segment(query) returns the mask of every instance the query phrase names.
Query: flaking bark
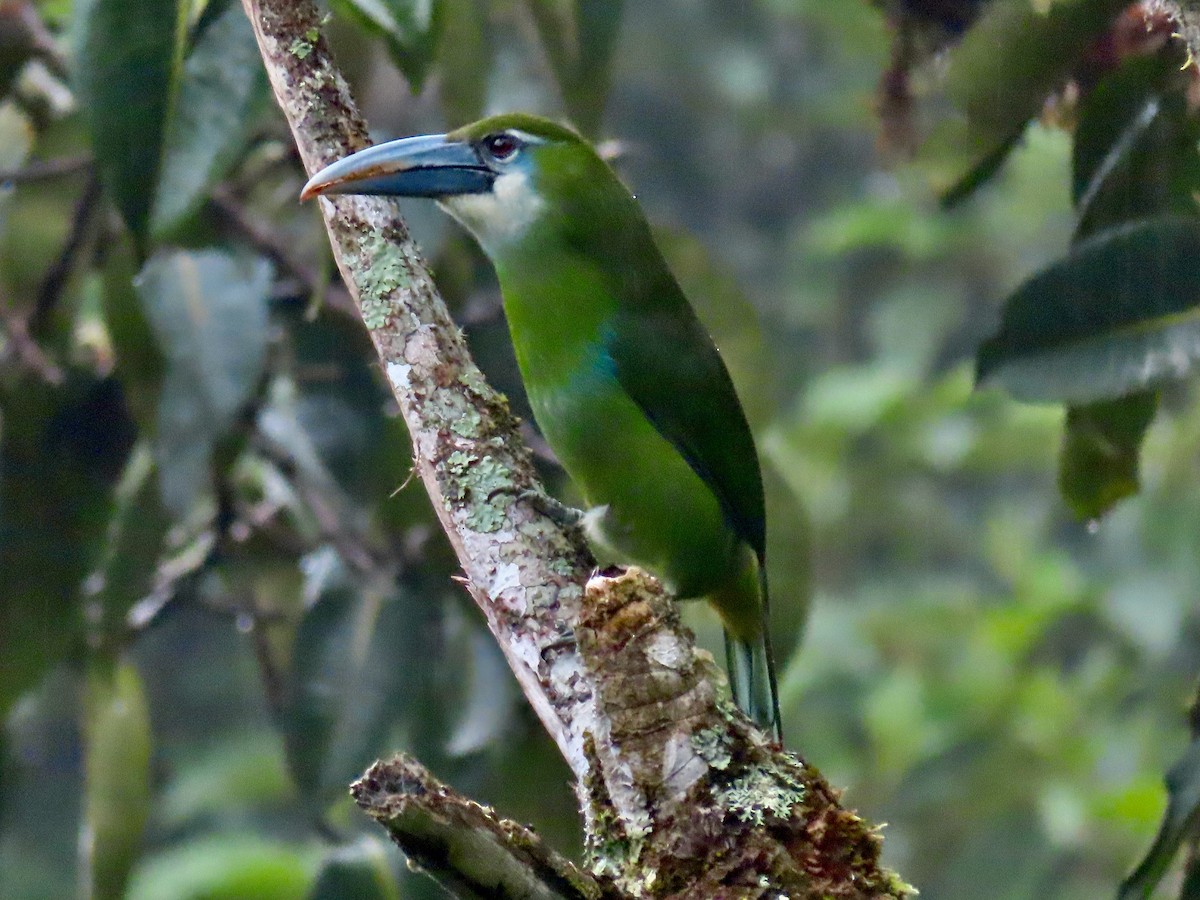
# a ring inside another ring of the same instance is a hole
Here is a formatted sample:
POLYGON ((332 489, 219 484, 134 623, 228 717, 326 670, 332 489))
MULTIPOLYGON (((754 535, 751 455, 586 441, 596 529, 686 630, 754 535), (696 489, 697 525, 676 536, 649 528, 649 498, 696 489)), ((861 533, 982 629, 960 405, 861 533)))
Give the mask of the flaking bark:
POLYGON ((433 777, 422 765, 403 754, 385 762, 376 762, 351 788, 357 804, 387 829, 413 865, 432 875, 460 897, 494 900, 619 900, 620 894, 604 886, 546 846, 531 829, 499 816, 494 810, 468 799, 433 777))
MULTIPOLYGON (((854 813, 847 811, 817 771, 769 742, 718 693, 719 674, 679 621, 675 605, 655 579, 637 569, 592 575, 594 563, 579 534, 565 532, 523 497, 540 488, 506 401, 486 384, 433 286, 430 274, 393 205, 383 198, 350 196, 319 200, 339 270, 361 313, 413 439, 415 464, 463 568, 465 581, 532 706, 573 770, 586 828, 590 868, 600 884, 617 895, 667 897, 902 897, 910 890, 879 864, 880 836, 854 813)), ((309 173, 367 144, 366 131, 323 40, 315 6, 305 0, 244 0, 274 89, 309 173)), ((399 841, 404 830, 384 821, 399 841)))

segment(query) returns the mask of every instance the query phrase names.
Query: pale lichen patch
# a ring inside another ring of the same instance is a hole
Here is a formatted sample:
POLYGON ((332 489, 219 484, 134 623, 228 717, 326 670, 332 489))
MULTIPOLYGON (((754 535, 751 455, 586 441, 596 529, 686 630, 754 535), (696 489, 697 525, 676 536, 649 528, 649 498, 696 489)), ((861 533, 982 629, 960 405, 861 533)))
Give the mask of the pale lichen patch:
POLYGON ((682 796, 707 773, 710 764, 697 753, 686 733, 678 732, 669 738, 664 748, 662 763, 662 777, 663 787, 670 796, 682 796))
POLYGON ((469 408, 463 411, 463 414, 455 418, 451 425, 451 430, 457 435, 461 437, 474 437, 479 433, 482 420, 480 415, 476 410, 469 408))
POLYGON ((521 566, 515 563, 503 563, 498 565, 493 575, 493 579, 488 587, 488 593, 494 599, 499 599, 505 592, 521 588, 521 566))
POLYGON ((720 804, 740 820, 757 826, 765 824, 768 818, 782 821, 790 818, 794 810, 804 802, 806 791, 804 783, 766 765, 750 767, 743 773, 716 791, 720 804))
POLYGON ((728 768, 732 761, 732 756, 730 750, 730 734, 722 723, 716 726, 696 731, 690 737, 690 744, 695 753, 711 767, 722 771, 728 768))
POLYGON ((304 39, 296 38, 289 47, 289 53, 299 59, 304 59, 308 57, 314 49, 315 39, 304 39))
POLYGON ((663 631, 656 634, 645 649, 647 657, 666 668, 677 670, 685 668, 692 662, 692 655, 687 647, 678 640, 675 635, 669 632, 663 631))
POLYGON ((481 533, 493 533, 498 531, 504 526, 506 519, 504 511, 490 504, 473 505, 465 519, 465 525, 473 531, 481 533))
POLYGON ((548 568, 551 572, 562 577, 570 577, 574 572, 576 567, 572 562, 562 557, 556 557, 550 561, 548 568))
POLYGON ((405 363, 391 362, 387 366, 386 372, 388 379, 394 390, 403 392, 409 389, 412 369, 412 365, 405 363))
POLYGON ((372 330, 384 327, 395 305, 393 295, 398 291, 409 286, 410 280, 405 259, 399 247, 377 231, 371 231, 362 242, 361 252, 367 261, 363 267, 358 281, 360 310, 365 324, 372 330))
POLYGON ((507 525, 508 510, 516 493, 514 475, 509 466, 491 454, 476 458, 466 451, 456 449, 447 455, 441 469, 443 494, 450 502, 465 502, 466 507, 461 514, 461 520, 471 531, 491 534, 499 531, 507 525))
MULTIPOLYGON (((424 369, 430 369, 437 365, 438 361, 439 347, 437 337, 432 327, 428 325, 420 325, 407 336, 404 348, 404 356, 410 363, 420 366, 424 369)), ((447 399, 457 405, 462 402, 460 397, 456 396, 447 399)))

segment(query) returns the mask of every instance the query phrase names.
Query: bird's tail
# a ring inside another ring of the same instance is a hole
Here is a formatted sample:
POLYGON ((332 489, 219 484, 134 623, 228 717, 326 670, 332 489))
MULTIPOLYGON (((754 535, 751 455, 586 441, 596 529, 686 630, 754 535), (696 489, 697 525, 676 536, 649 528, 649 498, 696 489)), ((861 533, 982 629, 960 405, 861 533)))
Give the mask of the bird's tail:
POLYGON ((765 639, 750 641, 739 640, 726 629, 725 636, 726 662, 732 696, 735 702, 759 727, 770 731, 776 741, 782 742, 781 725, 778 704, 777 689, 773 662, 768 647, 769 640, 765 639))
POLYGON ((774 656, 770 637, 769 598, 764 561, 759 560, 757 565, 758 597, 761 620, 757 635, 752 639, 738 638, 727 626, 725 630, 726 665, 734 701, 759 727, 770 731, 776 741, 782 744, 782 726, 779 708, 778 687, 774 656))

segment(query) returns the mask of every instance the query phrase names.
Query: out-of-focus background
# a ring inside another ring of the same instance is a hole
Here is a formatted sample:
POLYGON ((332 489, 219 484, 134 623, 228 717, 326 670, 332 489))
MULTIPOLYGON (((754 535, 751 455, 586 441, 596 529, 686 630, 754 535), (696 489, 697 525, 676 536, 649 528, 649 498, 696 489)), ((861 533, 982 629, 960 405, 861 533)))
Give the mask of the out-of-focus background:
MULTIPOLYGON (((862 0, 661 0, 655 3, 339 0, 324 27, 378 140, 446 129, 484 112, 519 109, 572 118, 605 147, 643 205, 678 276, 725 355, 755 429, 769 490, 770 556, 787 741, 884 830, 885 860, 933 900, 1109 897, 1150 846, 1167 802, 1162 777, 1190 744, 1187 714, 1199 665, 1200 408, 1187 384, 1166 388, 1142 449, 1139 492, 1100 517, 1082 520, 1058 491, 1064 409, 974 388, 975 355, 1014 288, 1066 253, 1074 234, 1071 111, 1030 123, 997 174, 950 210, 936 195, 973 160, 927 149, 923 139, 959 114, 940 88, 947 57, 979 4, 871 4, 862 0), (885 71, 913 103, 883 100, 885 71)), ((0 897, 117 897, 437 897, 353 807, 344 788, 375 757, 410 750, 442 778, 578 855, 581 837, 567 770, 523 701, 466 593, 451 580, 457 566, 410 471, 408 439, 332 266, 316 210, 295 202, 302 178, 238 3, 0 2, 0 225, 0 897)), ((524 410, 495 284, 482 256, 430 203, 402 205, 488 376, 524 410)), ((688 613, 703 641, 718 646, 715 625, 698 605, 688 613)), ((570 500, 552 461, 544 474, 570 500)))

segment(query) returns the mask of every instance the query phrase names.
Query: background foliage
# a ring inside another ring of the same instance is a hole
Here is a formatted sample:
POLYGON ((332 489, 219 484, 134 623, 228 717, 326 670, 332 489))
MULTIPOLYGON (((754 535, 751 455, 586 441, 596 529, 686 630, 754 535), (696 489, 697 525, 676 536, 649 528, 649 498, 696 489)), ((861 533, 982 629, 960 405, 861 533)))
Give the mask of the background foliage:
MULTIPOLYGON (((1199 665, 1200 406, 1188 378, 1197 352, 1197 83, 1168 4, 1078 0, 959 2, 500 0, 331 0, 327 30, 380 139, 440 129, 504 108, 565 115, 605 145, 641 200, 680 279, 725 353, 757 433, 769 486, 772 570, 788 738, 871 819, 886 822, 886 859, 929 898, 1084 898, 1123 894, 1191 897, 1175 848, 1192 840, 1200 797, 1200 759, 1186 715, 1199 665)), ((344 291, 333 278, 317 214, 295 203, 302 178, 237 2, 0 2, 0 896, 92 897, 433 897, 350 805, 344 785, 378 754, 410 749, 443 778, 576 852, 580 837, 566 770, 527 709, 454 573, 456 567, 419 487, 406 485, 408 442, 344 291)), ((403 205, 489 377, 522 404, 493 279, 478 253, 428 205, 403 205)), ((690 609, 701 638, 715 643, 715 624, 690 609)))

